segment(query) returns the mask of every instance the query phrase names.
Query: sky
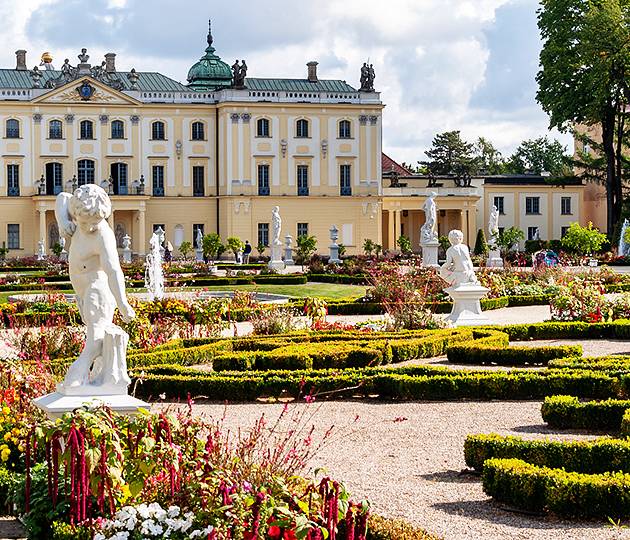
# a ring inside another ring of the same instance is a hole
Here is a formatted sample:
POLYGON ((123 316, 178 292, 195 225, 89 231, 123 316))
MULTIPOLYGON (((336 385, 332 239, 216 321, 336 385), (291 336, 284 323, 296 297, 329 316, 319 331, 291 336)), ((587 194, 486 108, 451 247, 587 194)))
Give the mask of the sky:
POLYGON ((212 19, 214 45, 222 59, 231 65, 236 58, 245 59, 252 77, 305 78, 307 61, 317 60, 320 79, 341 79, 358 88, 361 63, 370 60, 376 72, 375 86, 386 106, 383 113, 383 150, 396 160, 411 163, 426 159, 424 153, 436 133, 458 129, 467 141, 486 136, 508 157, 522 140, 547 135, 558 138, 571 150, 570 136, 548 131, 548 118, 535 100, 538 59, 541 44, 536 24, 537 0, 264 0, 71 0, 0 0, 0 16, 4 22, 0 34, 0 67, 14 67, 14 50, 26 48, 28 67, 38 64, 42 52, 49 51, 57 68, 68 57, 74 65, 81 48, 86 47, 94 65, 101 62, 105 52, 117 52, 116 64, 120 70, 158 71, 185 84, 188 69, 204 52, 208 18, 212 19))

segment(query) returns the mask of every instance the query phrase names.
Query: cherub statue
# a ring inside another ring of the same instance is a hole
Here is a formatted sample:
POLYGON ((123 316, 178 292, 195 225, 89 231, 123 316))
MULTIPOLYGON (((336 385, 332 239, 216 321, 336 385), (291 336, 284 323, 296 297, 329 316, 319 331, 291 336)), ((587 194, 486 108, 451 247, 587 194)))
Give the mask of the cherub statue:
POLYGON ((63 191, 57 196, 55 212, 61 235, 72 238, 69 250, 69 273, 79 310, 86 328, 85 346, 77 359, 68 369, 62 387, 66 391, 86 386, 91 388, 102 387, 126 389, 130 381, 126 369, 125 352, 128 336, 112 322, 116 305, 123 319, 128 322, 136 316, 126 297, 124 276, 120 266, 114 233, 106 220, 111 215, 111 203, 105 191, 95 184, 86 184, 76 189, 72 195, 63 191), (104 351, 104 339, 108 340, 108 350, 104 351), (109 343, 113 343, 114 350, 109 350, 109 343))
POLYGON ((461 230, 450 230, 448 237, 451 245, 446 252, 446 261, 440 268, 440 276, 452 286, 457 287, 461 285, 480 285, 476 277, 468 246, 463 243, 464 236, 461 230))

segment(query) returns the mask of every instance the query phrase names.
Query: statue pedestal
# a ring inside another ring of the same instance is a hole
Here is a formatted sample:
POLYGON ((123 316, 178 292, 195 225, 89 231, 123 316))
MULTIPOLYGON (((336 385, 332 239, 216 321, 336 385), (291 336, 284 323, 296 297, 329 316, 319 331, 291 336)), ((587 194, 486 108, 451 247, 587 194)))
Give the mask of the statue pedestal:
POLYGON ((490 250, 488 257, 486 261, 486 267, 491 268, 503 268, 504 264, 502 259, 500 256, 500 250, 490 250))
POLYGON ((438 261, 438 255, 439 241, 434 241, 421 244, 422 254, 422 267, 431 267, 436 268, 439 266, 438 261))
POLYGON ((271 258, 268 264, 268 268, 273 271, 280 272, 285 269, 285 264, 282 260, 282 244, 276 245, 271 245, 271 258))
POLYGON ((480 305, 480 299, 486 295, 489 289, 478 285, 458 285, 460 286, 446 288, 445 290, 453 301, 453 308, 446 320, 451 322, 455 326, 471 326, 492 324, 490 320, 482 313, 480 305))
POLYGON ((33 403, 44 411, 52 419, 58 418, 84 405, 105 405, 120 414, 135 414, 141 408, 149 409, 150 405, 128 394, 128 387, 131 382, 127 373, 126 356, 126 350, 128 342, 128 335, 118 326, 112 324, 105 328, 103 341, 102 356, 97 357, 92 366, 90 373, 90 383, 76 386, 67 386, 63 383, 57 384, 57 391, 35 399, 33 403))
POLYGON ((285 252, 284 261, 285 265, 293 265, 294 261, 292 255, 292 247, 290 246, 285 246, 285 252))
POLYGON ((127 248, 123 248, 122 253, 123 262, 126 263, 131 263, 132 259, 132 250, 127 248))
POLYGON ((339 247, 337 243, 333 242, 329 247, 329 263, 332 264, 339 264, 342 262, 339 258, 339 247))
POLYGON ((92 396, 68 395, 59 392, 55 392, 35 399, 33 403, 45 412, 50 419, 55 419, 60 418, 65 414, 83 406, 95 406, 104 405, 108 407, 119 414, 130 415, 137 414, 138 410, 142 408, 149 410, 150 404, 127 394, 121 394, 92 396))
POLYGON ((203 250, 201 249, 196 249, 195 251, 196 261, 199 262, 203 262, 203 250))

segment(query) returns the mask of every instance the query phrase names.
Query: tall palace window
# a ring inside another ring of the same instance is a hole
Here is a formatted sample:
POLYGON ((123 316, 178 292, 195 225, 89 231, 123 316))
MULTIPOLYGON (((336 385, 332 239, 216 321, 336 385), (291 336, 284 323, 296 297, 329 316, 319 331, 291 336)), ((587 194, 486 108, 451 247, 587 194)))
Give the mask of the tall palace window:
POLYGON ((84 160, 79 160, 77 164, 77 178, 79 186, 87 184, 93 184, 95 179, 95 166, 93 160, 86 159, 84 160))

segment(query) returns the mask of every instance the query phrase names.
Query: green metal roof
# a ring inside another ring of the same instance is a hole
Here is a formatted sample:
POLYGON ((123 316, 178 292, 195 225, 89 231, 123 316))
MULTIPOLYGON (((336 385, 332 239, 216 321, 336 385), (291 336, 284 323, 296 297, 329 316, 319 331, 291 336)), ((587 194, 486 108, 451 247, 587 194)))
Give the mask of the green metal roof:
POLYGON ((357 90, 342 80, 319 80, 316 82, 312 82, 307 79, 280 79, 246 78, 246 89, 253 91, 277 91, 300 92, 357 92, 357 90))
MULTIPOLYGON (((155 72, 137 72, 138 78, 137 89, 142 92, 168 92, 191 91, 186 86, 162 74, 155 72)), ((0 69, 0 88, 19 89, 29 89, 33 88, 33 82, 29 71, 25 70, 7 69, 0 69)), ((57 70, 41 70, 42 75, 41 86, 43 87, 48 80, 56 78, 61 75, 61 71, 57 70)), ((127 77, 128 72, 117 72, 111 75, 123 83, 123 90, 131 90, 131 83, 127 77)), ((80 76, 77 80, 81 80, 80 76)))

